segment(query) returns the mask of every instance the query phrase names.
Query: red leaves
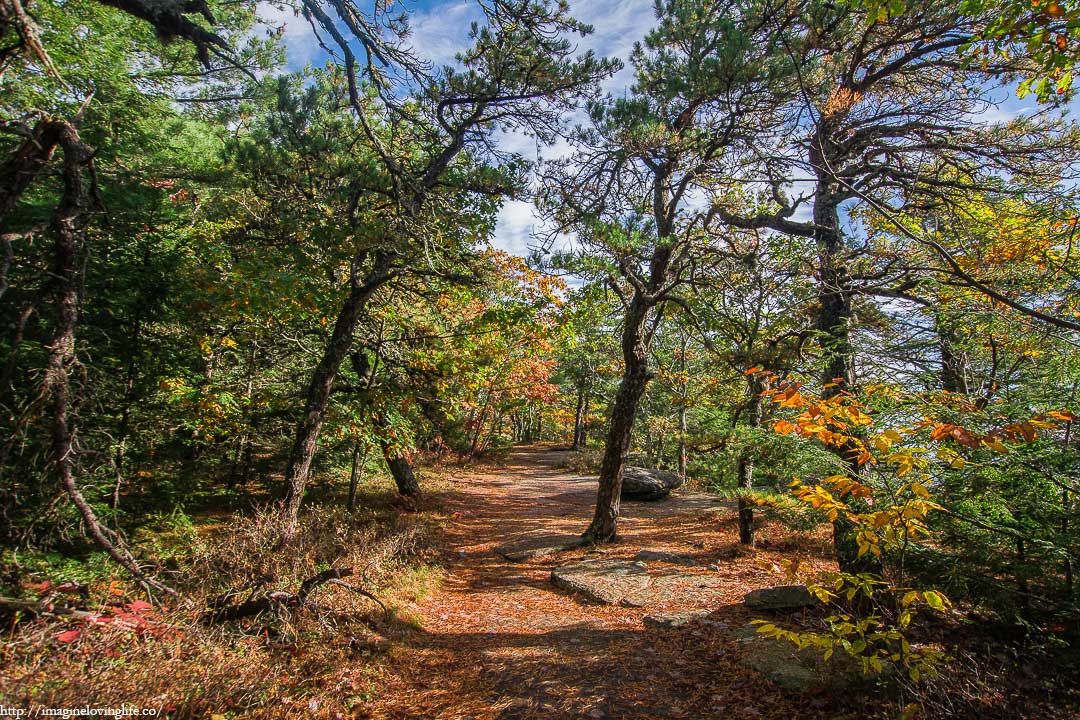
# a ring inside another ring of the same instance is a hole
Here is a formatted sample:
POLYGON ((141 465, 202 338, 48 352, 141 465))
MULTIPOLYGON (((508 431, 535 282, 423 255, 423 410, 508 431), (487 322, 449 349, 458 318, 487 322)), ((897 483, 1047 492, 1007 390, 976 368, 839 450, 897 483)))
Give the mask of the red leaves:
POLYGON ((84 611, 73 611, 77 618, 78 626, 58 634, 55 639, 61 643, 71 643, 80 638, 89 626, 110 626, 121 631, 128 631, 139 637, 148 636, 160 638, 178 635, 176 630, 169 626, 153 619, 151 611, 155 609, 150 603, 140 600, 135 600, 119 606, 109 607, 102 612, 84 611))

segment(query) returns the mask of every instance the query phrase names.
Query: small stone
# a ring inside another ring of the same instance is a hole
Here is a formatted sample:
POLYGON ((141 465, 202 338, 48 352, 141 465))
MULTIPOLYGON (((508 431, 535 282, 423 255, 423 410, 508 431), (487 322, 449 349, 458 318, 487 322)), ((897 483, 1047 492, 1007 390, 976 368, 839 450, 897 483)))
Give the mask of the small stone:
POLYGON ((688 611, 660 612, 648 615, 643 618, 643 623, 648 626, 663 628, 676 628, 681 627, 695 620, 706 617, 710 612, 707 610, 690 610, 688 611))
POLYGON ((644 562, 659 562, 675 564, 694 564, 694 558, 688 555, 655 550, 643 549, 636 554, 633 560, 644 562))

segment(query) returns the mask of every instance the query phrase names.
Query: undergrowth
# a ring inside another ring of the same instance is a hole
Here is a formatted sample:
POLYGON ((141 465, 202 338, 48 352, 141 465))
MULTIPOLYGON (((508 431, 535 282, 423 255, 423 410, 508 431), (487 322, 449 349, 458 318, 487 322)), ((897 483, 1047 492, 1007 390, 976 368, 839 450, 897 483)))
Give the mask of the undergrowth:
POLYGON ((181 591, 181 599, 153 607, 142 601, 137 589, 96 553, 75 563, 57 555, 4 555, 4 594, 34 600, 50 595, 57 604, 86 611, 83 617, 40 617, 21 611, 4 611, 5 641, 0 647, 0 704, 5 706, 116 707, 124 703, 176 718, 230 717, 279 717, 298 713, 313 717, 339 717, 372 700, 383 657, 395 652, 393 637, 414 620, 413 605, 435 590, 441 578, 432 536, 438 516, 430 510, 403 514, 379 498, 354 514, 339 507, 317 504, 303 513, 297 542, 278 549, 276 515, 268 509, 245 516, 192 518, 176 513, 144 526, 138 539, 141 553, 153 552, 165 578, 181 591), (214 601, 240 602, 257 592, 296 592, 305 579, 330 568, 353 568, 349 582, 375 595, 386 607, 386 612, 370 599, 339 585, 320 585, 304 607, 285 607, 231 622, 208 622, 204 614, 214 601))

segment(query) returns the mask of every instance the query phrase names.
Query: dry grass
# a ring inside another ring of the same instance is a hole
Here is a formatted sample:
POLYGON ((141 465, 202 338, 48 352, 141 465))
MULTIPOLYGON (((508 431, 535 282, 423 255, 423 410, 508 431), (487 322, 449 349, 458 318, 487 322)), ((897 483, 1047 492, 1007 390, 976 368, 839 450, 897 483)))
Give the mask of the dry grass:
POLYGON ((136 594, 125 584, 103 581, 92 586, 90 599, 67 601, 91 610, 113 606, 119 616, 106 624, 55 618, 12 618, 0 654, 0 704, 22 706, 37 704, 52 707, 129 705, 171 711, 171 717, 279 717, 294 713, 314 717, 341 717, 351 706, 370 700, 385 658, 394 650, 382 633, 399 620, 415 620, 415 604, 429 595, 441 580, 431 539, 436 517, 432 510, 401 514, 385 507, 352 515, 342 509, 316 506, 305 512, 296 544, 276 550, 276 517, 269 511, 216 523, 206 530, 177 533, 170 542, 187 545, 174 579, 183 591, 183 600, 175 606, 141 610, 125 620, 136 594), (209 625, 199 619, 214 597, 233 591, 237 602, 258 589, 296 592, 302 580, 328 567, 356 569, 351 581, 378 596, 390 608, 390 620, 369 600, 342 587, 324 585, 315 592, 310 607, 288 608, 239 621, 209 625), (65 642, 65 631, 82 630, 74 640, 65 642))

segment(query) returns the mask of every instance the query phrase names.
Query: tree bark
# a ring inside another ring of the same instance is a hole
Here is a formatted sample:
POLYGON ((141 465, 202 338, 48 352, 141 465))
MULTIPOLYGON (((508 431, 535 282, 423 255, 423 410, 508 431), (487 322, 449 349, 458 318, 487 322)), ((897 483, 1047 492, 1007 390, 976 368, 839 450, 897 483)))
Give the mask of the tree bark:
POLYGON ((356 508, 356 493, 359 477, 366 455, 362 455, 361 450, 361 443, 358 438, 354 445, 350 477, 347 505, 348 511, 353 512, 356 508))
POLYGON ((940 357, 940 368, 941 386, 944 391, 967 395, 969 391, 969 386, 967 380, 967 368, 963 357, 957 353, 958 335, 956 328, 940 315, 935 315, 935 328, 937 332, 940 357))
POLYGON ((687 348, 687 334, 684 330, 680 335, 680 369, 682 377, 680 385, 680 392, 678 418, 679 435, 678 446, 678 474, 682 480, 686 481, 687 463, 687 417, 688 381, 686 360, 687 348))
POLYGON ((356 327, 362 312, 371 296, 393 276, 390 270, 390 255, 383 253, 377 253, 373 269, 361 281, 354 272, 349 293, 339 313, 329 342, 319 363, 313 373, 307 389, 303 414, 297 426, 295 439, 285 474, 285 482, 287 491, 282 519, 281 542, 288 542, 295 537, 300 506, 317 446, 318 439, 328 406, 331 390, 342 362, 351 348, 356 327))
POLYGON ((391 427, 382 414, 375 416, 375 426, 379 433, 379 443, 388 468, 394 480, 398 492, 403 496, 412 498, 421 495, 421 489, 415 477, 412 466, 406 455, 392 445, 388 434, 391 427))
POLYGON ((29 138, 22 144, 11 158, 0 166, 0 226, 4 226, 7 215, 13 210, 24 191, 36 178, 52 158, 66 122, 45 118, 36 123, 29 138))
MULTIPOLYGON (((759 374, 746 375, 748 399, 747 410, 747 425, 752 428, 760 427, 762 403, 761 394, 763 389, 759 374)), ((754 527, 754 513, 753 506, 745 496, 740 494, 738 501, 738 519, 740 543, 751 547, 755 546, 754 527)), ((753 490, 753 480, 755 461, 752 452, 742 449, 737 466, 739 490, 749 491, 753 490)))
MULTIPOLYGON (((677 466, 679 475, 685 482, 687 471, 687 444, 686 440, 687 428, 687 412, 685 404, 680 404, 678 416, 679 433, 677 466)), ((685 403, 685 397, 682 402, 685 403)))
POLYGON ((614 402, 600 470, 599 485, 594 517, 582 537, 590 543, 612 542, 617 536, 617 521, 620 509, 620 497, 626 458, 631 442, 638 405, 651 376, 647 367, 647 346, 644 327, 651 307, 636 295, 626 315, 622 339, 622 348, 624 364, 623 373, 614 402))
POLYGON ((83 178, 84 169, 92 171, 92 150, 82 142, 74 125, 52 119, 57 144, 62 146, 64 190, 50 227, 54 238, 51 277, 51 293, 55 310, 55 324, 46 362, 43 385, 43 398, 47 401, 51 419, 51 460, 63 488, 78 510, 91 537, 148 592, 155 590, 175 595, 174 591, 144 574, 131 554, 122 546, 110 539, 111 532, 100 523, 92 507, 82 494, 75 480, 75 435, 70 417, 71 391, 69 380, 70 369, 77 364, 75 345, 79 298, 78 255, 84 240, 90 205, 90 195, 83 178))
MULTIPOLYGON (((811 163, 819 170, 813 212, 815 228, 814 237, 818 251, 818 289, 819 312, 816 325, 823 354, 822 380, 824 397, 829 398, 843 391, 852 391, 854 384, 854 351, 850 341, 854 288, 848 269, 847 251, 840 228, 839 207, 842 198, 838 196, 836 183, 826 169, 833 165, 825 159, 823 149, 827 143, 828 126, 824 125, 811 149, 811 163)), ((867 554, 860 557, 852 523, 841 513, 833 525, 834 552, 841 571, 853 573, 880 573, 881 567, 875 556, 867 554)), ((841 447, 832 451, 843 462, 849 464, 852 475, 858 475, 858 468, 849 460, 849 448, 841 447)), ((853 506, 862 502, 851 500, 853 506)))

